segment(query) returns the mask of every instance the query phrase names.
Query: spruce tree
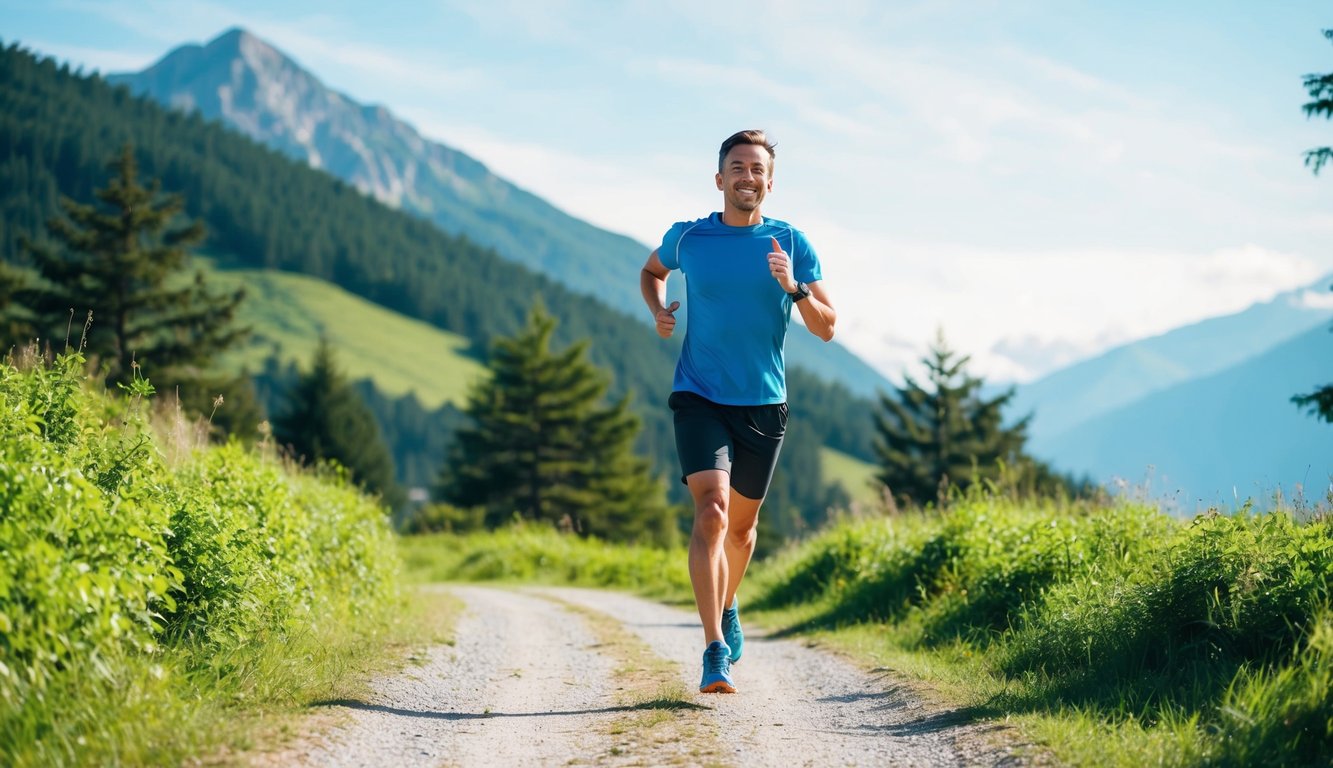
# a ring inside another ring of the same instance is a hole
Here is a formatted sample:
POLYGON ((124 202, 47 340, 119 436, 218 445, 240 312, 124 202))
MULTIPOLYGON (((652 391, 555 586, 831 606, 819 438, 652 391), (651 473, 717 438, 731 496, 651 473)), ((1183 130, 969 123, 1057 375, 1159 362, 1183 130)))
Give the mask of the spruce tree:
POLYGON ((402 503, 402 493, 395 483, 392 459, 370 410, 336 365, 334 353, 327 338, 321 338, 309 371, 301 373, 293 387, 286 395, 286 407, 273 418, 273 439, 299 459, 313 464, 331 460, 346 468, 354 482, 371 492, 380 494, 388 505, 395 508, 402 503))
MULTIPOLYGON (((1312 100, 1302 106, 1307 117, 1318 116, 1333 120, 1333 73, 1305 75, 1303 84, 1312 100)), ((1329 383, 1307 394, 1292 396, 1292 401, 1319 418, 1333 424, 1333 383, 1329 383)), ((1317 175, 1322 167, 1333 158, 1333 147, 1324 146, 1312 149, 1305 153, 1305 163, 1317 175)), ((1333 42, 1333 29, 1322 31, 1326 38, 1333 42)))
POLYGON ((532 309, 524 330, 495 342, 488 366, 491 374, 470 391, 466 411, 473 424, 458 430, 437 489, 441 498, 458 507, 485 507, 488 525, 495 526, 514 516, 566 526, 581 533, 611 539, 666 543, 675 536, 674 523, 664 500, 664 488, 650 473, 649 462, 633 453, 632 446, 641 422, 630 412, 628 396, 609 406, 600 404, 609 386, 605 376, 586 359, 588 343, 579 342, 562 351, 552 351, 549 344, 557 322, 540 307, 532 309))
POLYGON ((879 436, 875 446, 880 465, 879 479, 902 505, 923 505, 933 501, 944 502, 943 494, 950 485, 962 488, 999 477, 1001 459, 1013 465, 1020 459, 1030 415, 1009 428, 1003 426, 1002 411, 1015 394, 1013 388, 989 400, 981 395, 983 380, 967 375, 965 368, 971 357, 958 355, 948 347, 941 331, 923 363, 928 369, 928 383, 924 386, 908 375, 902 388, 896 388, 895 397, 880 395, 881 412, 876 414, 876 425, 879 436))
POLYGON ((129 380, 132 362, 138 363, 159 388, 192 380, 219 353, 242 339, 245 333, 232 322, 243 292, 226 295, 210 293, 199 271, 190 282, 181 280, 191 250, 206 236, 200 221, 179 221, 185 204, 180 195, 163 195, 156 180, 146 188, 139 183, 134 149, 127 144, 108 165, 113 174, 106 187, 93 192, 100 204, 83 204, 62 196, 59 201, 64 216, 51 217, 46 228, 55 242, 22 241, 24 249, 31 257, 39 279, 18 294, 35 317, 35 330, 49 340, 63 343, 73 320, 76 329, 91 310, 93 319, 86 338, 86 355, 101 362, 112 382, 129 380))

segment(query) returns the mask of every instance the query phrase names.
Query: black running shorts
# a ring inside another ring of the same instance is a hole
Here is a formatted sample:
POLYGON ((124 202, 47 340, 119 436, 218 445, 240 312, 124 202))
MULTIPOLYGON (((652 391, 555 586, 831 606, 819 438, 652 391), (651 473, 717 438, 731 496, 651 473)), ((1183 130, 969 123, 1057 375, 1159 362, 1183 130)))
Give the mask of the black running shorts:
POLYGON ((756 500, 763 500, 771 481, 783 440, 788 418, 787 403, 752 406, 732 406, 718 404, 692 392, 676 391, 669 396, 668 405, 673 410, 675 435, 683 482, 690 475, 700 471, 717 469, 729 472, 732 488, 744 497, 756 500))

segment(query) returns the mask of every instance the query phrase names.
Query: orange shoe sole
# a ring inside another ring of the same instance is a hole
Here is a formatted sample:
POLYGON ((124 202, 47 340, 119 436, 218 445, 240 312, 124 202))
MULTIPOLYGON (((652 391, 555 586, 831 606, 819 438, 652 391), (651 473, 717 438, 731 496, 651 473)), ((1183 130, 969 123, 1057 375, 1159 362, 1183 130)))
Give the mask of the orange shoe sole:
POLYGON ((701 693, 725 693, 729 694, 736 693, 738 689, 724 681, 717 681, 699 689, 701 693))

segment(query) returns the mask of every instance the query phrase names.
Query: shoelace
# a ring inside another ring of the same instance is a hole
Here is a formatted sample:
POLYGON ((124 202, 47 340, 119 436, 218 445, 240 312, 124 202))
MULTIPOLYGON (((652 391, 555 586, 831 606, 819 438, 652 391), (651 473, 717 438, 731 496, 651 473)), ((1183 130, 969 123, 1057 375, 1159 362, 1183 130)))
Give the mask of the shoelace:
POLYGON ((714 646, 710 646, 706 649, 704 657, 704 663, 706 670, 709 674, 717 674, 727 672, 729 667, 729 651, 723 646, 718 645, 714 646))

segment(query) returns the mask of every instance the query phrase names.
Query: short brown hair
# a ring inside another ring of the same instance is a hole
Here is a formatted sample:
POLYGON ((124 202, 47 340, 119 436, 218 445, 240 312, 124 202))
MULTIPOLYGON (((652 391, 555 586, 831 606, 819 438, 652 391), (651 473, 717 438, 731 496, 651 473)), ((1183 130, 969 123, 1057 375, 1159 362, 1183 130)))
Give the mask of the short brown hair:
POLYGON ((747 144, 762 146, 770 155, 769 168, 771 173, 774 164, 776 144, 770 141, 762 129, 751 129, 737 132, 726 139, 721 145, 719 153, 718 168, 720 173, 723 169, 723 164, 727 155, 731 149, 738 145, 747 144))

